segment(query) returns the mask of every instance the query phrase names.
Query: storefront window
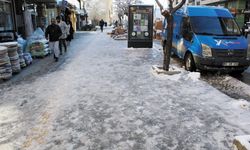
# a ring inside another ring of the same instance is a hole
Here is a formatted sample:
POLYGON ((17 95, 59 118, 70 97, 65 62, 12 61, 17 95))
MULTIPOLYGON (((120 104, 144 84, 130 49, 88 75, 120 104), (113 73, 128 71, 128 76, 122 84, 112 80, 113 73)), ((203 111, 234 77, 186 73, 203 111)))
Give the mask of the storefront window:
POLYGON ((13 30, 13 19, 12 14, 11 3, 7 2, 4 2, 0 1, 0 32, 3 31, 9 31, 13 30))

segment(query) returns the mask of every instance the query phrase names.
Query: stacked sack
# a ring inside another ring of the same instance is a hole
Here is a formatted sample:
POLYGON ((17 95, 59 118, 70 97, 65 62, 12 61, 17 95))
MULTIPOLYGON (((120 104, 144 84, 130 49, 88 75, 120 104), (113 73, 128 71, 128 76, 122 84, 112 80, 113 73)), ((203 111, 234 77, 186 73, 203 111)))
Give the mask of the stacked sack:
POLYGON ((50 51, 48 43, 50 41, 46 40, 45 35, 41 28, 37 28, 34 32, 28 39, 28 44, 27 49, 31 54, 34 57, 44 57, 48 55, 49 53, 50 55, 50 51))
POLYGON ((49 41, 46 39, 44 39, 40 41, 43 45, 44 46, 44 50, 47 54, 51 54, 51 49, 49 47, 49 41))
POLYGON ((29 45, 29 50, 30 52, 33 57, 46 57, 44 56, 48 55, 49 52, 48 51, 46 48, 44 43, 40 41, 32 41, 29 45))
POLYGON ((6 47, 0 46, 0 79, 8 79, 12 77, 12 70, 10 60, 8 54, 8 49, 6 47))
POLYGON ((4 43, 5 45, 8 49, 8 55, 10 59, 12 71, 12 73, 19 73, 21 70, 21 68, 19 60, 19 56, 17 52, 18 46, 17 42, 7 42, 9 43, 4 43))
POLYGON ((17 51, 19 56, 19 60, 21 68, 27 67, 26 66, 26 65, 23 54, 23 50, 22 45, 18 44, 18 50, 17 51))
POLYGON ((29 53, 25 53, 23 54, 26 65, 28 65, 32 64, 33 59, 32 58, 31 54, 29 53))

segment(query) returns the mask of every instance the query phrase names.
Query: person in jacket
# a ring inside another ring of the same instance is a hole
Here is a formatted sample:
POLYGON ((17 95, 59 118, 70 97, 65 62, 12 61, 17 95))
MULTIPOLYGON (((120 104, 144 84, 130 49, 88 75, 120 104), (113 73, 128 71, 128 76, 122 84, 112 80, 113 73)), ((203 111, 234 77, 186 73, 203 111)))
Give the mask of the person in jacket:
POLYGON ((100 27, 102 33, 103 31, 104 22, 102 18, 100 22, 99 21, 99 25, 100 27))
POLYGON ((72 22, 68 19, 66 22, 68 28, 67 29, 67 35, 68 33, 66 40, 68 44, 68 46, 73 38, 74 30, 72 26, 72 22))
POLYGON ((61 29, 62 33, 62 34, 59 39, 59 43, 60 55, 62 55, 62 45, 64 48, 64 52, 67 52, 67 46, 66 42, 67 34, 67 29, 68 27, 66 23, 62 20, 60 16, 58 16, 56 17, 57 23, 61 29))
POLYGON ((62 32, 60 28, 56 23, 56 19, 54 18, 52 18, 51 21, 51 25, 50 25, 46 28, 45 35, 46 39, 49 40, 49 45, 50 49, 54 52, 54 58, 57 63, 58 60, 60 51, 59 50, 59 38, 62 34, 62 32))

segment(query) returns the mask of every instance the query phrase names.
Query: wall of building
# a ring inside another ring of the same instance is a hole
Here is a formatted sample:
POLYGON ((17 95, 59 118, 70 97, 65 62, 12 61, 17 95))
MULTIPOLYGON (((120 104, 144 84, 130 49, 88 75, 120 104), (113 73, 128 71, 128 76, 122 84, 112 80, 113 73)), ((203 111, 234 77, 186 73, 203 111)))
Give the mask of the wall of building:
POLYGON ((16 30, 16 22, 15 17, 14 4, 12 0, 0 0, 0 42, 6 41, 10 41, 14 39, 14 34, 16 30))
POLYGON ((223 7, 228 8, 235 17, 236 20, 240 27, 243 26, 244 22, 245 22, 250 18, 245 16, 247 15, 244 12, 244 11, 246 8, 246 3, 250 0, 189 0, 189 3, 194 4, 195 2, 195 4, 199 3, 201 5, 219 6, 223 7))

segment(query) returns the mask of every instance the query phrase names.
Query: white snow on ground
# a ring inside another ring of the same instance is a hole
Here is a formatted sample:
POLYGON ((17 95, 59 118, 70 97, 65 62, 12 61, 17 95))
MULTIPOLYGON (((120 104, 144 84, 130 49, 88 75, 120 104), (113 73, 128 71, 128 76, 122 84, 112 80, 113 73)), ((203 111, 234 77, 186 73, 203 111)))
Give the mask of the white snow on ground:
MULTIPOLYGON (((233 89, 232 93, 239 94, 237 95, 242 95, 246 97, 250 97, 250 86, 232 77, 228 75, 224 76, 216 77, 213 78, 215 79, 211 78, 211 80, 215 80, 217 82, 222 85, 224 85, 224 87, 227 91, 227 88, 233 89)), ((223 88, 222 90, 224 90, 223 88)))
POLYGON ((250 134, 249 103, 243 100, 237 101, 220 92, 205 82, 199 80, 199 74, 187 72, 181 69, 181 73, 170 77, 159 77, 152 74, 151 67, 156 64, 161 64, 161 55, 150 49, 126 49, 126 41, 114 41, 104 33, 99 33, 81 37, 73 41, 71 49, 68 53, 71 57, 58 70, 29 83, 23 83, 0 90, 0 110, 4 111, 0 118, 0 132, 6 134, 0 134, 0 148, 36 150, 52 149, 58 150, 65 149, 83 150, 87 149, 92 150, 100 149, 107 150, 154 150, 169 149, 178 150, 182 149, 199 150, 203 149, 214 150, 226 150, 232 148, 234 136, 250 134), (26 100, 26 104, 19 106, 26 100))
POLYGON ((200 73, 198 72, 188 72, 186 71, 182 68, 178 68, 178 67, 174 65, 170 65, 169 69, 170 73, 173 72, 181 72, 179 73, 174 73, 171 75, 163 74, 165 73, 161 74, 157 73, 158 71, 152 69, 151 72, 152 74, 158 78, 165 80, 170 80, 178 82, 182 82, 182 80, 191 81, 195 82, 198 81, 199 81, 200 77, 200 73))
POLYGON ((232 101, 231 104, 232 102, 232 107, 236 108, 240 108, 248 110, 250 109, 250 103, 248 101, 244 100, 240 99, 242 100, 232 101))

